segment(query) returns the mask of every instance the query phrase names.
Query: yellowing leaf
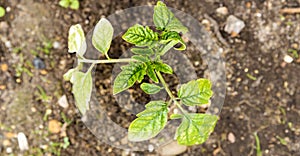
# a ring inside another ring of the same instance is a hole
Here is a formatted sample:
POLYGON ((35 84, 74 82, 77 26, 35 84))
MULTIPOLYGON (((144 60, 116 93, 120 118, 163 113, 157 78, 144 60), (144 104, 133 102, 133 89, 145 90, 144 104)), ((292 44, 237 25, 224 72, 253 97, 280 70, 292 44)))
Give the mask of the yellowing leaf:
POLYGON ((194 145, 198 145, 204 143, 208 138, 213 131, 216 124, 218 120, 218 117, 214 115, 204 114, 187 114, 183 117, 182 122, 176 131, 175 138, 178 142, 178 144, 183 145, 189 145, 187 146, 194 145))
POLYGON ((129 129, 128 130, 128 139, 131 141, 142 141, 147 140, 156 136, 165 126, 167 122, 168 114, 167 104, 163 101, 150 101, 146 106, 146 110, 138 114, 137 115, 138 118, 133 121, 130 125, 129 129))
POLYGON ((140 47, 149 46, 150 46, 158 40, 158 34, 149 28, 148 26, 144 27, 142 25, 136 24, 136 25, 128 29, 127 31, 122 37, 125 41, 140 47))
POLYGON ((76 71, 73 73, 72 82, 73 85, 72 92, 74 95, 76 103, 76 105, 81 113, 84 115, 89 108, 89 102, 91 97, 92 89, 92 77, 91 72, 84 73, 77 71, 76 71))
POLYGON ((133 86, 136 81, 140 82, 143 80, 144 76, 146 73, 146 68, 147 68, 145 64, 140 62, 138 63, 130 63, 129 65, 123 66, 121 67, 122 71, 115 79, 114 81, 113 92, 114 95, 119 93, 133 86))
POLYGON ((209 99, 210 99, 213 93, 211 89, 211 82, 207 79, 200 79, 196 80, 193 80, 187 83, 182 85, 178 92, 178 96, 185 105, 190 106, 200 105, 209 103, 209 99))
POLYGON ((99 51, 107 56, 107 53, 110 47, 112 40, 113 36, 113 32, 114 32, 113 28, 111 24, 107 19, 103 18, 97 23, 97 24, 93 32, 92 41, 93 46, 99 51))
POLYGON ((163 2, 159 1, 158 1, 156 6, 154 8, 154 12, 153 19, 154 23, 158 30, 176 31, 176 32, 180 33, 180 32, 184 33, 188 32, 188 30, 174 15, 163 2))
POLYGON ((76 24, 78 25, 72 25, 69 31, 68 41, 68 45, 69 53, 73 53, 76 52, 79 56, 83 57, 84 53, 85 54, 87 46, 86 44, 85 37, 84 33, 80 24, 76 24))

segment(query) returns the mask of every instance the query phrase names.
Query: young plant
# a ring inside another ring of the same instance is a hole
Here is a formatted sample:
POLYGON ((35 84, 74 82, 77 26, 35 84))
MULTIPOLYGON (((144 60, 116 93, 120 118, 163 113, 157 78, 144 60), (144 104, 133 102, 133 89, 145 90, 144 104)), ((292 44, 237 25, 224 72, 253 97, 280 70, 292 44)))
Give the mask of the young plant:
POLYGON ((79 5, 79 0, 60 0, 59 4, 61 7, 74 9, 75 10, 79 9, 80 3, 79 5))
POLYGON ((134 54, 131 58, 113 59, 109 57, 108 52, 112 41, 113 33, 113 27, 107 19, 103 18, 99 21, 94 30, 92 38, 92 44, 101 53, 106 56, 107 60, 90 60, 84 57, 86 49, 86 45, 84 33, 80 25, 75 25, 70 28, 68 45, 70 53, 76 52, 78 59, 78 66, 68 71, 64 76, 65 80, 70 80, 73 85, 72 91, 76 100, 76 104, 82 114, 89 110, 89 102, 91 97, 92 87, 92 76, 91 71, 95 64, 104 63, 113 63, 128 62, 128 64, 121 67, 121 71, 114 80, 113 91, 114 95, 128 89, 138 82, 141 83, 146 75, 154 82, 152 83, 142 83, 140 86, 143 91, 148 94, 156 94, 162 90, 167 91, 170 101, 152 101, 145 105, 146 109, 142 112, 138 114, 136 119, 130 125, 128 131, 128 139, 131 141, 143 141, 154 137, 166 126, 168 119, 181 119, 182 121, 176 132, 175 138, 179 144, 186 145, 193 145, 200 144, 206 141, 213 130, 219 117, 214 115, 194 113, 188 113, 181 105, 192 106, 198 106, 208 104, 213 93, 211 89, 211 82, 207 79, 201 79, 193 80, 181 86, 176 97, 169 88, 162 74, 173 74, 173 69, 160 58, 175 46, 175 50, 181 51, 187 48, 180 34, 188 33, 188 29, 179 21, 163 2, 159 1, 154 9, 153 19, 156 29, 155 31, 146 26, 137 24, 129 28, 122 37, 126 42, 136 45, 130 50, 134 54), (173 105, 180 110, 181 114, 173 114, 168 118, 169 108, 173 105), (85 72, 81 71, 83 62, 91 64, 90 68, 85 72))
POLYGON ((4 16, 5 14, 6 13, 4 8, 0 6, 0 18, 4 16))

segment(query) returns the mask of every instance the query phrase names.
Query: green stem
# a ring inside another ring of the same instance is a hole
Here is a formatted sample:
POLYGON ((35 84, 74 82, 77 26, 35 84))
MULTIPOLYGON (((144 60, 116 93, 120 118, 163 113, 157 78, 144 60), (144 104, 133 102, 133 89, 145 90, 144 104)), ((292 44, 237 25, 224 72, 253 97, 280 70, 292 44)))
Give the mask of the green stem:
POLYGON ((78 59, 79 62, 86 63, 96 64, 107 63, 121 63, 132 62, 136 62, 136 60, 130 58, 126 58, 124 59, 117 59, 101 60, 96 60, 82 59, 78 59))
POLYGON ((105 55, 108 60, 112 60, 111 59, 108 54, 107 52, 105 55))
POLYGON ((87 73, 91 72, 91 71, 95 65, 95 63, 93 63, 89 68, 87 72, 87 73))
POLYGON ((187 114, 185 110, 183 109, 179 103, 178 104, 177 98, 175 98, 168 86, 163 77, 159 71, 156 71, 156 73, 159 79, 163 85, 165 89, 172 101, 174 101, 174 102, 176 105, 180 110, 183 114, 184 116, 188 116, 185 114, 187 114))

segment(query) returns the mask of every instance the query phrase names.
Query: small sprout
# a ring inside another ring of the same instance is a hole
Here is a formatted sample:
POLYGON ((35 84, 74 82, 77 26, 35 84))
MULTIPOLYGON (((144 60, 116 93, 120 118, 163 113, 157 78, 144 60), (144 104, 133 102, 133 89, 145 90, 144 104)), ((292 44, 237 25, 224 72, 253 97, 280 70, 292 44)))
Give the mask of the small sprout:
POLYGON ((294 58, 298 59, 299 57, 298 51, 294 49, 288 49, 288 52, 292 54, 294 58))
POLYGON ((80 5, 78 0, 60 0, 59 5, 62 7, 67 8, 71 8, 71 9, 75 10, 79 9, 80 5))
POLYGON ((254 133, 256 144, 256 155, 258 156, 262 156, 261 148, 260 141, 260 140, 256 132, 254 133))
POLYGON ((245 75, 250 79, 254 81, 258 79, 257 78, 250 74, 245 75))
POLYGON ((275 137, 279 140, 281 144, 286 146, 288 144, 286 140, 285 139, 280 137, 281 136, 277 136, 275 137))

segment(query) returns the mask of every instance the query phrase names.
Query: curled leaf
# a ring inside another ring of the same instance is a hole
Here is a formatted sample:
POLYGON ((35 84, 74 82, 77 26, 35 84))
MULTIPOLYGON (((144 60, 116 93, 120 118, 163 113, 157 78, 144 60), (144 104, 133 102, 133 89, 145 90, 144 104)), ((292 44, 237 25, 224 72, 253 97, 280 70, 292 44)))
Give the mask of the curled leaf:
POLYGON ((77 25, 72 25, 70 29, 69 28, 68 45, 69 53, 73 53, 76 52, 79 56, 83 57, 84 53, 85 54, 87 46, 85 39, 85 36, 82 28, 80 24, 75 24, 77 25))

